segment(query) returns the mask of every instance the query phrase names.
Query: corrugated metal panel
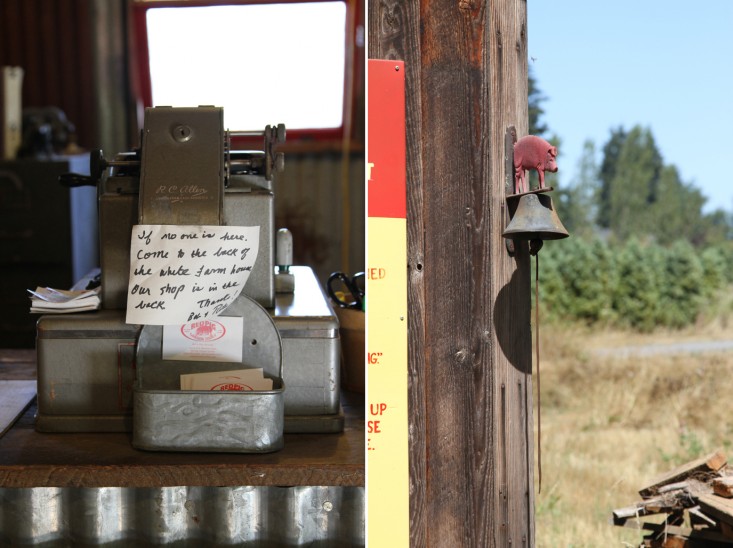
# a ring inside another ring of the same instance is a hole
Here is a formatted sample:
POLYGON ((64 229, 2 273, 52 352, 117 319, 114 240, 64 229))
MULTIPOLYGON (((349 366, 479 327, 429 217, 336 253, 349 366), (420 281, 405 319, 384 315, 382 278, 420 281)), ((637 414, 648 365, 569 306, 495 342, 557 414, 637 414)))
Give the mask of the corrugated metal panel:
POLYGON ((295 263, 313 266, 320 282, 324 284, 330 273, 343 268, 342 243, 345 236, 348 240, 347 270, 351 273, 364 270, 365 260, 365 162, 363 153, 351 153, 347 171, 343 169, 341 152, 322 153, 286 153, 285 170, 277 180, 275 204, 277 228, 288 227, 293 234, 295 263), (348 216, 348 234, 344 234, 344 215, 348 216), (347 188, 348 194, 345 207, 343 188, 347 188), (343 184, 342 179, 346 173, 347 183, 343 184))
POLYGON ((356 547, 365 545, 365 511, 364 489, 358 487, 198 487, 134 488, 38 488, 24 489, 0 488, 0 545, 57 547, 89 545, 122 546, 272 546, 303 546, 356 547))

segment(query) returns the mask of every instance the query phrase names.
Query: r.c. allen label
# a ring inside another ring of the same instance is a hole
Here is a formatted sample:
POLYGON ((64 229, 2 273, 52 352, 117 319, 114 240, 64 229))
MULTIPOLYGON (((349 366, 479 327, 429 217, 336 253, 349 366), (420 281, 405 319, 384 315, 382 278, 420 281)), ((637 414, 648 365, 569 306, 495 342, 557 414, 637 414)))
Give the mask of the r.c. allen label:
POLYGON ((175 202, 185 200, 198 200, 207 199, 208 190, 204 187, 194 184, 188 185, 159 185, 155 191, 155 195, 156 199, 169 199, 175 202))

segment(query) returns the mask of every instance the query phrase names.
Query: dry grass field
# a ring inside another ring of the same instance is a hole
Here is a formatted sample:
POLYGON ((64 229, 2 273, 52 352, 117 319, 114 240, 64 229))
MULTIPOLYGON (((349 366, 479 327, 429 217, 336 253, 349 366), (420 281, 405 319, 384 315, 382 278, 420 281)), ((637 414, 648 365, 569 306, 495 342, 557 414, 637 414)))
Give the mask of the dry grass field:
POLYGON ((541 325, 542 488, 536 499, 537 546, 545 548, 594 548, 638 546, 642 538, 642 533, 610 525, 611 510, 635 503, 639 499, 638 490, 657 474, 719 448, 733 461, 733 351, 675 355, 633 356, 597 355, 598 349, 704 340, 733 340, 733 308, 727 298, 722 307, 695 327, 682 331, 661 331, 648 334, 603 330, 564 325, 541 325))

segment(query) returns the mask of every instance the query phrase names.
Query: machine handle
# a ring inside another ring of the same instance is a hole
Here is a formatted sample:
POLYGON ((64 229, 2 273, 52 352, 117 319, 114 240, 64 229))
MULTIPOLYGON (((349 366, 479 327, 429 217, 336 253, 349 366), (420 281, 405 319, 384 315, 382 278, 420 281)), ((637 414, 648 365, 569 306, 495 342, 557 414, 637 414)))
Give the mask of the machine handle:
POLYGON ((101 149, 90 151, 90 175, 85 175, 74 173, 65 173, 60 175, 58 180, 61 185, 70 188, 85 186, 96 186, 97 182, 108 165, 112 165, 104 157, 101 149))
POLYGON ((70 188, 85 186, 96 186, 97 179, 95 179, 90 176, 73 173, 64 173, 59 176, 58 180, 61 185, 65 187, 70 188))

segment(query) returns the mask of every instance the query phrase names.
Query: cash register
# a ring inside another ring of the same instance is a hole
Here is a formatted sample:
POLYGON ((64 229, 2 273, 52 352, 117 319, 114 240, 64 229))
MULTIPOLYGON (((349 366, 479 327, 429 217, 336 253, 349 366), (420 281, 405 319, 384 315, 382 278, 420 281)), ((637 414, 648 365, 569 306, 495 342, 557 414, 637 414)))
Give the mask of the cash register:
POLYGON ((107 159, 100 150, 91 154, 90 176, 65 175, 62 182, 68 185, 95 184, 98 194, 101 308, 91 312, 40 316, 37 325, 38 393, 37 431, 48 432, 97 432, 132 431, 141 449, 199 451, 272 451, 282 446, 282 433, 330 433, 343 431, 344 420, 339 398, 340 343, 337 317, 310 267, 292 265, 290 233, 275 228, 274 205, 276 176, 284 169, 284 158, 277 146, 285 140, 284 125, 267 126, 263 132, 246 132, 261 137, 261 150, 232 151, 232 138, 244 132, 225 131, 221 107, 146 108, 140 148, 107 159), (127 322, 130 295, 132 234, 136 225, 182 227, 256 227, 258 250, 241 293, 214 317, 239 317, 245 346, 241 363, 217 367, 259 367, 275 380, 275 387, 259 405, 244 412, 246 428, 242 429, 240 402, 232 392, 220 392, 218 400, 203 400, 208 395, 180 391, 177 378, 186 371, 211 371, 218 366, 205 360, 167 361, 161 357, 164 326, 127 322), (191 429, 192 404, 209 401, 198 428, 191 429), (197 433, 219 428, 218 435, 197 433))

